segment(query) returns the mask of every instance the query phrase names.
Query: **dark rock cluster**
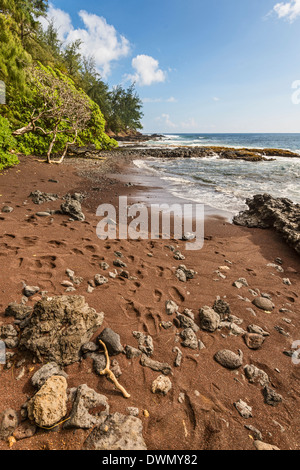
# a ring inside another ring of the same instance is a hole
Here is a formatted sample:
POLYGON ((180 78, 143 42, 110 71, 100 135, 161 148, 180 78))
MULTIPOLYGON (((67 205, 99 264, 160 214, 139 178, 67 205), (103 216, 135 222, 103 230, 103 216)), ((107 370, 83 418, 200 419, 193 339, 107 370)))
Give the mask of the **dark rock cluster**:
POLYGON ((282 235, 283 239, 300 254, 300 204, 294 204, 291 200, 284 198, 275 198, 268 194, 264 194, 262 195, 256 195, 251 199, 247 199, 246 202, 249 207, 249 210, 243 211, 233 219, 234 224, 254 228, 266 229, 273 228, 282 235))

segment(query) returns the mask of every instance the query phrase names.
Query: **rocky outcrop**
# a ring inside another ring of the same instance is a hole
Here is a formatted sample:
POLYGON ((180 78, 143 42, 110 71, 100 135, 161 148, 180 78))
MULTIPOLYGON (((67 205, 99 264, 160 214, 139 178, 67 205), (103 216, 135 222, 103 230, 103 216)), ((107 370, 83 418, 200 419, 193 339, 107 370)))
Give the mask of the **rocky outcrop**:
POLYGON ((148 450, 142 435, 143 427, 142 421, 138 418, 131 416, 125 416, 119 413, 115 413, 108 416, 105 422, 93 430, 85 442, 82 450, 106 450, 113 451, 118 450, 130 451, 148 450))
POLYGON ((46 202, 51 202, 56 201, 60 197, 56 194, 42 192, 39 190, 35 190, 37 191, 32 192, 29 196, 32 200, 34 204, 39 205, 40 205, 46 202))
POLYGON ((167 159, 188 158, 202 158, 206 157, 217 156, 222 159, 237 160, 241 160, 251 162, 270 161, 274 160, 269 157, 279 158, 277 157, 299 158, 299 154, 293 152, 277 149, 240 149, 225 147, 173 147, 169 148, 161 147, 149 148, 141 141, 129 146, 124 145, 124 146, 109 152, 105 151, 96 151, 93 155, 104 156, 108 156, 112 153, 116 153, 123 156, 130 157, 146 158, 150 157, 167 159))
POLYGON ((80 194, 76 194, 74 195, 67 195, 63 198, 66 200, 62 203, 61 208, 61 212, 66 215, 69 215, 73 220, 80 221, 85 221, 85 216, 82 211, 82 208, 81 203, 84 197, 80 194))
POLYGON ((85 298, 81 296, 57 296, 59 297, 45 298, 35 304, 33 311, 28 324, 22 333, 19 346, 32 352, 36 356, 39 361, 45 360, 49 362, 54 362, 61 366, 66 366, 78 361, 80 359, 81 347, 90 340, 93 335, 102 325, 104 318, 104 313, 98 313, 85 302, 85 298))
POLYGON ((252 228, 259 228, 264 229, 273 228, 282 235, 283 239, 300 254, 300 204, 294 204, 291 200, 283 198, 275 198, 267 194, 262 195, 256 195, 251 199, 247 199, 246 202, 249 207, 249 210, 245 211, 234 217, 233 222, 234 224, 252 228))
POLYGON ((96 425, 100 425, 107 417, 109 413, 109 405, 106 397, 97 393, 92 389, 90 389, 85 383, 76 389, 76 395, 71 413, 70 418, 64 425, 65 429, 72 428, 89 429, 96 425), (104 409, 94 415, 90 413, 90 410, 94 410, 95 408, 104 409))

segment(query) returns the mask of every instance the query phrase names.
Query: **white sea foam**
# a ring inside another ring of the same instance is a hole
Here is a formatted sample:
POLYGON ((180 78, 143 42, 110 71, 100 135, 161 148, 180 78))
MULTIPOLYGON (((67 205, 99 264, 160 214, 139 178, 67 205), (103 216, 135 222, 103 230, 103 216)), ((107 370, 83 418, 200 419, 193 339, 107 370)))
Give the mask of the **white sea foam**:
MULTIPOLYGON (((151 158, 146 161, 140 160, 135 161, 136 166, 160 177, 164 186, 174 197, 205 204, 218 210, 223 210, 234 214, 246 208, 245 200, 255 194, 268 193, 275 197, 286 197, 296 203, 300 203, 299 181, 300 177, 300 153, 299 158, 279 157, 268 157, 267 161, 257 162, 248 162, 241 160, 232 160, 220 159, 218 154, 202 158, 163 159, 151 158)), ((174 140, 167 141, 173 145, 175 141, 178 145, 183 136, 167 135, 174 140)), ((189 146, 196 146, 196 136, 189 136, 189 146)), ((159 145, 164 148, 172 146, 163 141, 159 145)), ((208 145, 204 137, 199 136, 199 141, 203 141, 205 145, 208 145)), ((256 144, 254 148, 260 148, 256 144)), ((246 147, 242 145, 238 147, 246 147)))

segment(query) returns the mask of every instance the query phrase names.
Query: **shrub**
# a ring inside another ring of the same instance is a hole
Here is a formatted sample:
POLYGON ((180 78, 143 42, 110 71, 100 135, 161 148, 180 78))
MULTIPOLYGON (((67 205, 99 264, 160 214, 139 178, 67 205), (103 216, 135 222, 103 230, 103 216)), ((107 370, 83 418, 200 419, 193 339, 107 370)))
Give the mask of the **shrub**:
POLYGON ((12 135, 9 123, 4 117, 0 116, 0 171, 5 168, 13 166, 19 163, 17 156, 8 152, 16 147, 16 142, 12 135))

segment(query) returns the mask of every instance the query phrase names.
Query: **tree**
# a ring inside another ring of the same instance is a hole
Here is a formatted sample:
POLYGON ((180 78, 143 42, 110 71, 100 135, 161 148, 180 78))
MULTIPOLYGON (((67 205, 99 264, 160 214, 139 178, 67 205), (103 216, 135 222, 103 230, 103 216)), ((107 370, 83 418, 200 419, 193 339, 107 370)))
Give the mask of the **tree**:
POLYGON ((49 23, 49 25, 45 32, 41 29, 39 32, 39 37, 46 47, 50 49, 55 58, 59 58, 61 57, 61 53, 62 43, 59 39, 58 32, 55 26, 53 18, 49 23))
POLYGON ((82 43, 82 41, 81 40, 77 40, 66 46, 64 53, 63 51, 63 60, 67 70, 68 74, 72 76, 74 79, 78 78, 81 72, 81 62, 82 60, 80 51, 80 47, 82 43))
POLYGON ((38 29, 39 23, 38 18, 45 15, 47 11, 48 7, 48 0, 2 0, 1 12, 6 16, 11 16, 15 23, 15 28, 18 33, 22 43, 24 45, 25 38, 30 35, 38 29))
POLYGON ((123 107, 124 109, 123 118, 126 130, 133 130, 142 129, 141 120, 143 116, 142 109, 142 102, 139 97, 135 89, 135 84, 132 84, 125 93, 123 98, 124 102, 123 107))
POLYGON ((120 85, 114 88, 110 94, 112 110, 108 125, 111 130, 117 133, 121 131, 127 132, 131 130, 135 131, 142 128, 141 119, 143 115, 142 111, 142 103, 135 90, 135 86, 133 83, 127 90, 123 89, 120 85))
POLYGON ((91 99, 98 104, 107 122, 111 114, 112 110, 109 89, 108 85, 101 80, 101 76, 97 71, 94 57, 90 56, 82 59, 82 68, 80 80, 81 80, 80 85, 91 99))
POLYGON ((77 90, 70 80, 57 75, 53 70, 40 67, 32 69, 31 74, 32 85, 35 89, 34 108, 31 113, 29 121, 26 125, 13 132, 13 136, 21 136, 28 133, 37 132, 50 137, 49 145, 47 153, 47 162, 51 164, 51 155, 55 144, 59 135, 63 136, 65 141, 62 155, 58 162, 61 163, 66 156, 69 146, 76 143, 80 131, 84 129, 91 117, 91 112, 87 97, 82 93, 77 90))

